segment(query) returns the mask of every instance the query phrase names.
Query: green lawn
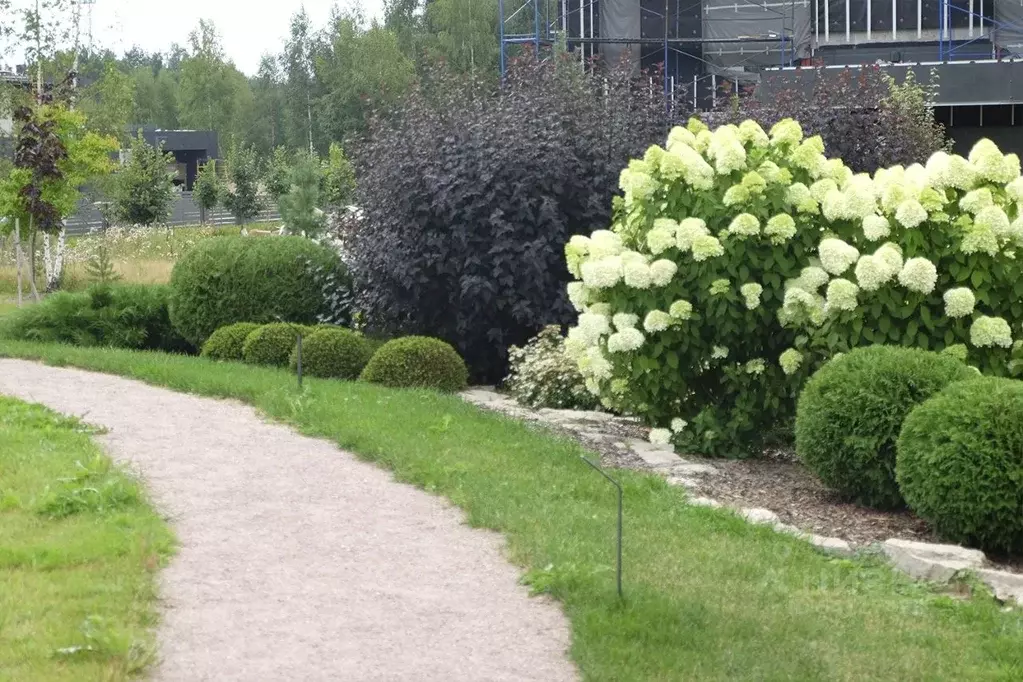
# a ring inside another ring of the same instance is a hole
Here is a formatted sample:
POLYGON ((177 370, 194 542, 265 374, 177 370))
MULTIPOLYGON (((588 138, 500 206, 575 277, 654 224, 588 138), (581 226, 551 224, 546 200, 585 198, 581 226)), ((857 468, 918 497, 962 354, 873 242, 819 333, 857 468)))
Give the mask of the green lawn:
POLYGON ((172 536, 160 517, 150 508, 136 482, 115 469, 92 441, 89 430, 77 421, 56 415, 40 407, 0 396, 0 679, 4 682, 74 682, 131 679, 152 659, 154 651, 152 627, 155 621, 155 573, 172 550, 172 536))
POLYGON ((893 680, 1023 680, 1023 610, 1007 611, 982 593, 966 600, 939 594, 870 559, 837 559, 818 553, 806 543, 742 521, 724 511, 686 506, 682 493, 655 476, 617 471, 625 487, 625 602, 616 601, 613 570, 614 494, 606 482, 578 459, 585 452, 577 445, 445 396, 422 392, 390 391, 362 384, 310 380, 301 394, 287 372, 157 354, 0 342, 0 355, 34 358, 128 376, 183 391, 242 400, 310 435, 321 436, 393 470, 398 478, 447 497, 465 510, 471 524, 503 532, 511 560, 522 567, 529 585, 560 600, 573 625, 572 655, 586 679, 625 682, 641 680, 893 680))

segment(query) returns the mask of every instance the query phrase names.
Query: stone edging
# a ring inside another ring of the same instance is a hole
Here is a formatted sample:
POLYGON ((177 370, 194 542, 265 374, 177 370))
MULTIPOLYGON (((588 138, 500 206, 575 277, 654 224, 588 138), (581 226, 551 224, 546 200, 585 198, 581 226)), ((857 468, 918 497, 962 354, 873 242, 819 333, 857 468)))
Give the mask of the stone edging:
MULTIPOLYGON (((828 553, 847 556, 855 554, 858 548, 844 539, 811 534, 780 521, 778 515, 768 509, 727 507, 714 499, 697 496, 700 477, 721 475, 721 471, 711 464, 691 462, 676 454, 671 446, 653 444, 637 436, 646 432, 636 421, 602 412, 523 407, 507 396, 487 387, 477 387, 460 393, 463 399, 480 407, 571 433, 575 438, 628 467, 628 461, 640 460, 648 468, 663 476, 669 484, 686 488, 690 505, 729 509, 750 523, 769 526, 776 531, 797 537, 828 553)), ((964 572, 970 572, 987 585, 999 600, 1016 602, 1023 606, 1023 575, 987 568, 987 559, 983 552, 958 546, 889 538, 879 548, 895 567, 916 579, 945 584, 964 572)))

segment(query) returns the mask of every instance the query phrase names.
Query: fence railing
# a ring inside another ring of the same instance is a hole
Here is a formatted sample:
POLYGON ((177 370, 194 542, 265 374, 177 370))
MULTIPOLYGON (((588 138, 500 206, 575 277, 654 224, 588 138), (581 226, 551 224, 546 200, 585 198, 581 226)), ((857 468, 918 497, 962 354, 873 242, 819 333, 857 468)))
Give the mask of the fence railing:
MULTIPOLYGON (((235 216, 228 210, 218 207, 204 215, 198 204, 194 200, 191 192, 186 191, 176 195, 172 201, 170 214, 163 224, 174 227, 189 225, 197 225, 201 222, 216 226, 237 224, 235 216)), ((100 209, 91 203, 83 200, 76 211, 66 222, 66 231, 68 235, 79 235, 101 230, 108 226, 100 209)), ((263 202, 266 207, 252 222, 270 222, 281 220, 277 206, 271 201, 267 199, 263 202)))

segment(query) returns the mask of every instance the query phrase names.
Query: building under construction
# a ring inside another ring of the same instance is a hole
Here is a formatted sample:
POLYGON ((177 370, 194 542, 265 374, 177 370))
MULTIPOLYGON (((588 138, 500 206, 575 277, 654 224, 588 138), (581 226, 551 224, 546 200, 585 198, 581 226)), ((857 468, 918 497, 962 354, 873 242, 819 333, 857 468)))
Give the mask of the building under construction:
POLYGON ((519 45, 533 45, 537 50, 561 40, 583 60, 599 56, 605 63, 625 61, 638 71, 663 64, 662 78, 666 96, 688 98, 687 105, 697 109, 709 108, 725 87, 752 86, 764 96, 781 87, 813 87, 816 79, 832 77, 849 65, 879 64, 900 80, 911 69, 922 83, 934 73, 939 78, 935 113, 952 130, 958 147, 967 146, 980 136, 993 137, 1003 148, 1019 151, 1023 144, 1023 109, 1016 109, 1023 96, 1023 0, 672 0, 500 0, 502 69, 519 45))

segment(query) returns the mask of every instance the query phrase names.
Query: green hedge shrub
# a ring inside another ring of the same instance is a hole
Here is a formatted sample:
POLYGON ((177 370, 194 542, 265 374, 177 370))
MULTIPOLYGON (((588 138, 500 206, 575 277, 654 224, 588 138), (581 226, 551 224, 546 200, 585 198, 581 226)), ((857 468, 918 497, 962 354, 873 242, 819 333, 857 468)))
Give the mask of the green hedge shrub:
POLYGON ((170 289, 165 285, 95 285, 82 293, 57 292, 38 303, 16 310, 5 318, 0 326, 0 335, 12 339, 63 343, 82 346, 103 346, 182 353, 194 352, 194 348, 178 334, 170 322, 168 307, 170 289))
POLYGON ((513 346, 508 349, 510 371, 504 385, 520 404, 532 407, 591 410, 599 406, 599 402, 594 395, 587 390, 584 379, 575 361, 565 351, 565 340, 559 326, 552 325, 545 328, 527 344, 521 348, 513 346))
POLYGON ((466 387, 468 372, 465 362, 452 346, 438 339, 427 337, 411 336, 388 341, 376 351, 361 374, 361 380, 396 388, 430 388, 446 392, 455 392, 466 387))
MULTIPOLYGON (((311 376, 352 380, 357 379, 373 354, 373 348, 361 334, 347 329, 328 327, 317 327, 308 337, 303 337, 302 354, 303 372, 311 376)), ((290 356, 291 368, 297 368, 297 347, 290 356)))
POLYGON ((896 441, 906 415, 915 407, 954 381, 976 377, 976 372, 952 356, 915 349, 875 346, 857 349, 826 364, 810 378, 799 398, 795 426, 797 456, 830 487, 857 502, 879 508, 896 508, 904 504, 896 480, 896 441))
POLYGON ((320 272, 324 270, 340 272, 343 268, 333 251, 300 237, 220 237, 201 241, 176 263, 172 276, 171 320, 183 336, 200 346, 218 327, 238 322, 268 323, 273 321, 315 323, 324 306, 320 272))
POLYGON ((1023 381, 988 377, 952 384, 911 412, 905 421, 898 441, 897 478, 909 507, 933 525, 937 532, 949 540, 996 552, 1023 553, 1023 381))
POLYGON ((257 328, 248 335, 243 343, 242 358, 247 364, 284 367, 288 365, 291 355, 297 343, 297 337, 299 333, 306 334, 310 332, 308 327, 286 323, 271 323, 257 328))
POLYGON ((243 348, 246 338, 261 325, 248 322, 241 322, 220 327, 207 339, 202 348, 201 355, 214 360, 227 361, 239 361, 243 359, 243 348))
POLYGON ((568 295, 581 314, 566 341, 591 389, 608 407, 645 418, 657 437, 692 452, 738 456, 761 453, 765 438, 791 422, 800 386, 815 368, 840 351, 883 343, 936 350, 965 345, 969 363, 990 374, 1006 374, 1023 366, 1011 356, 1023 321, 1023 259, 1017 255, 1023 244, 1023 187, 1018 156, 1002 154, 988 139, 976 143, 968 158, 937 152, 925 164, 881 169, 873 176, 854 173, 838 159, 827 159, 820 137, 805 138, 798 122, 782 120, 767 133, 752 120, 711 131, 697 121, 671 130, 665 147, 654 146, 623 170, 611 228, 573 237, 566 246, 567 268, 578 281, 568 284, 568 295))

